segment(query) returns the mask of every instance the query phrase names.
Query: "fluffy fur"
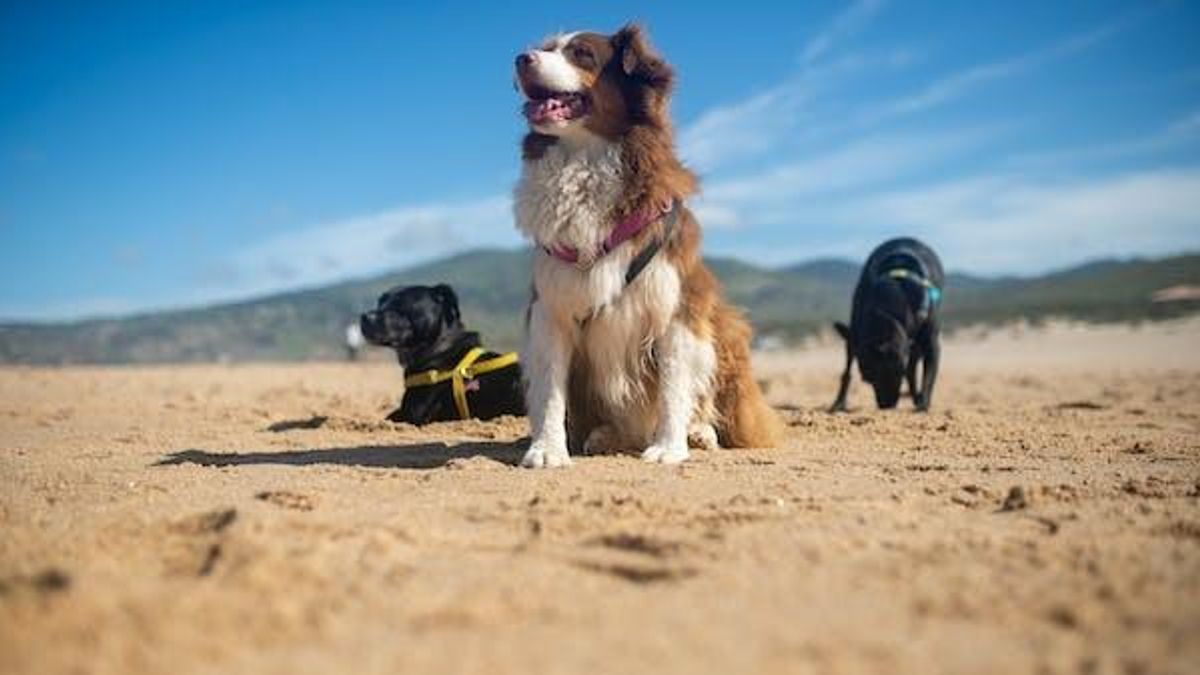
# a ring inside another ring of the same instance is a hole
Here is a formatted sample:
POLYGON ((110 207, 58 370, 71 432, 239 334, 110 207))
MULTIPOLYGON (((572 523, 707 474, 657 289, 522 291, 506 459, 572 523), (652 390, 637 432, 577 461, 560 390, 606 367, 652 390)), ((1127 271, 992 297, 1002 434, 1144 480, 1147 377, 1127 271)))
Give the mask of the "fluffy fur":
POLYGON ((658 254, 628 286, 624 277, 632 258, 665 229, 661 219, 605 256, 599 247, 618 220, 641 212, 657 212, 696 193, 697 179, 676 159, 667 108, 673 77, 672 69, 651 49, 641 28, 630 24, 611 36, 583 32, 556 36, 517 57, 517 76, 531 130, 522 143, 523 166, 515 197, 516 226, 537 245, 525 359, 532 442, 522 464, 532 467, 569 465, 569 449, 592 451, 636 451, 649 461, 672 463, 686 460, 690 447, 774 445, 780 425, 751 375, 749 357, 750 327, 722 298, 717 281, 700 260, 700 227, 689 209, 680 206, 677 225, 658 254), (544 252, 543 247, 567 246, 579 252, 579 262, 571 265, 544 252))

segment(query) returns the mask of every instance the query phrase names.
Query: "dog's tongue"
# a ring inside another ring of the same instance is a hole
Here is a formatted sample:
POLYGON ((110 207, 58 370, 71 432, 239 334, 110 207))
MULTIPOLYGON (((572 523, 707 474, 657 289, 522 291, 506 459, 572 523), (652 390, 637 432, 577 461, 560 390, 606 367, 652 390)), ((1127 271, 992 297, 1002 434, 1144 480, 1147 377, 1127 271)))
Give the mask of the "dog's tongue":
POLYGON ((576 94, 561 94, 538 100, 530 100, 524 106, 524 113, 529 122, 535 124, 543 124, 549 122, 559 122, 568 120, 576 116, 582 109, 582 97, 576 94))

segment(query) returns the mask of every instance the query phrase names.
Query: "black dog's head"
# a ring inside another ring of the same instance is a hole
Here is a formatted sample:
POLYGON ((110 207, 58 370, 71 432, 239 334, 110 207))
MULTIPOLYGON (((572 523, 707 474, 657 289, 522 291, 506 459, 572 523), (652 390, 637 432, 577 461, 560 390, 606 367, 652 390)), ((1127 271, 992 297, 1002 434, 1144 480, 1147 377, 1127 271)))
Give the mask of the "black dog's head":
POLYGON ((457 298, 454 292, 448 285, 441 284, 436 286, 418 286, 396 287, 386 292, 379 298, 376 309, 361 315, 360 325, 363 336, 370 343, 395 349, 400 363, 408 367, 414 359, 435 353, 455 336, 463 333, 457 298))
MULTIPOLYGON (((851 344, 858 362, 862 378, 873 386, 877 405, 882 409, 894 408, 898 402, 912 347, 912 339, 908 328, 911 312, 908 308, 903 292, 893 280, 877 283, 871 290, 877 304, 861 320, 862 325, 855 327, 856 338, 851 344)), ((851 341, 851 331, 845 324, 839 323, 834 325, 845 340, 851 341)))

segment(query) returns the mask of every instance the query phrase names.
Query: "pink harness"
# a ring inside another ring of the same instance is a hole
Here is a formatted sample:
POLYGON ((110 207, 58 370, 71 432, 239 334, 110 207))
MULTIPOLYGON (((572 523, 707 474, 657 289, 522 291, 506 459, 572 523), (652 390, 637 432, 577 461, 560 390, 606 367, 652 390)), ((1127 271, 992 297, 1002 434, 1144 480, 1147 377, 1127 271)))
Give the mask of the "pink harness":
MULTIPOLYGON (((675 207, 675 201, 669 206, 658 211, 649 213, 643 212, 633 214, 617 224, 601 244, 599 258, 615 250, 618 246, 634 237, 649 225, 661 217, 671 212, 675 207)), ((579 262, 580 256, 578 249, 561 244, 556 244, 552 246, 542 246, 545 252, 555 258, 569 264, 575 264, 579 262)))

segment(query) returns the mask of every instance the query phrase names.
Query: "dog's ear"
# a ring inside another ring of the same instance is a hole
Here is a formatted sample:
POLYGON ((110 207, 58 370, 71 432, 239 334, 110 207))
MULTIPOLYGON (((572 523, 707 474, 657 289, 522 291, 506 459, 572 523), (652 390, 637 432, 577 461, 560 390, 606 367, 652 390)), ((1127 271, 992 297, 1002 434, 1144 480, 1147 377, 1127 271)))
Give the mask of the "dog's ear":
POLYGON ((844 323, 839 321, 834 323, 834 327, 836 331, 842 338, 844 340, 848 342, 850 339, 850 329, 848 325, 844 323))
POLYGON ((443 314, 444 324, 452 326, 460 323, 460 314, 457 296, 451 287, 446 284, 439 284, 432 289, 435 296, 439 301, 443 314))
POLYGON ((628 23, 613 36, 611 41, 617 58, 625 75, 635 78, 662 92, 668 91, 673 81, 673 70, 651 47, 643 29, 637 23, 628 23))

